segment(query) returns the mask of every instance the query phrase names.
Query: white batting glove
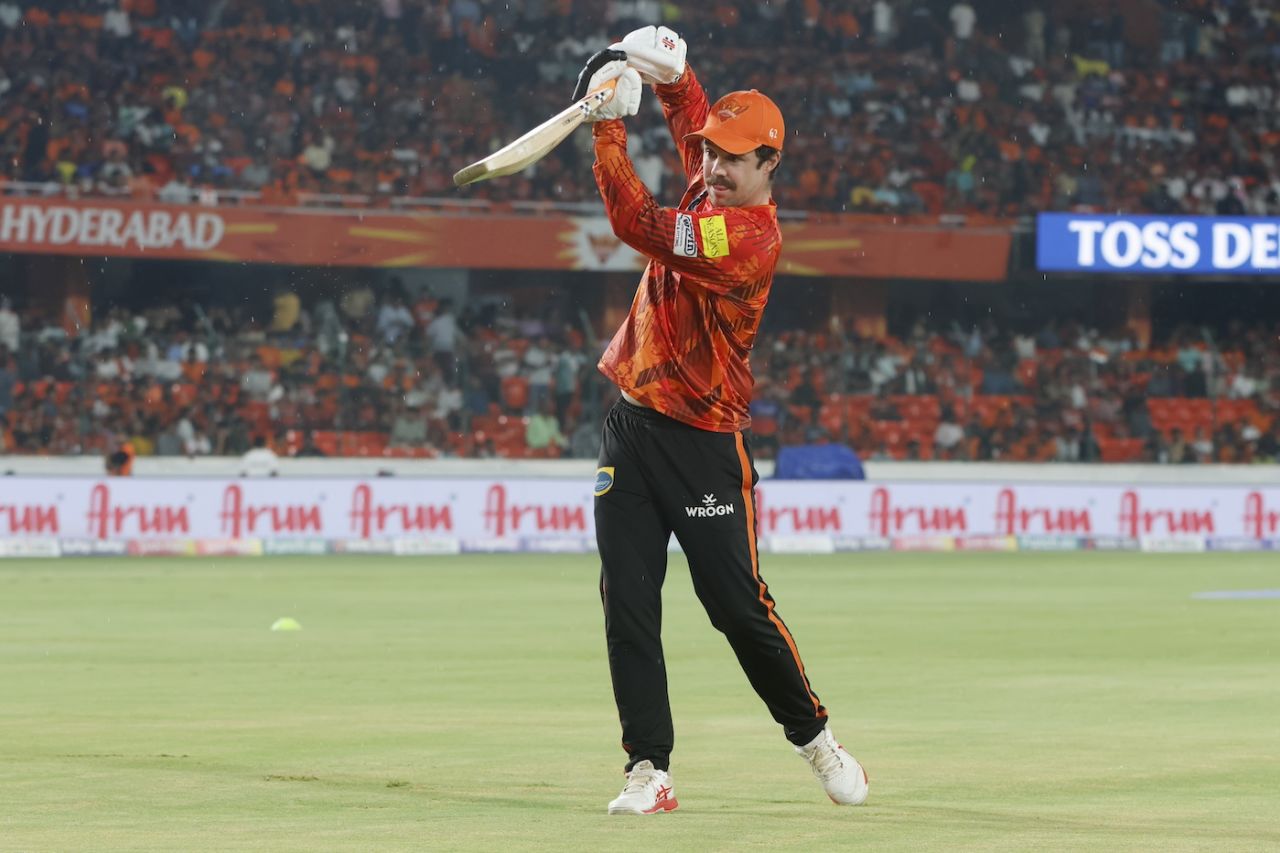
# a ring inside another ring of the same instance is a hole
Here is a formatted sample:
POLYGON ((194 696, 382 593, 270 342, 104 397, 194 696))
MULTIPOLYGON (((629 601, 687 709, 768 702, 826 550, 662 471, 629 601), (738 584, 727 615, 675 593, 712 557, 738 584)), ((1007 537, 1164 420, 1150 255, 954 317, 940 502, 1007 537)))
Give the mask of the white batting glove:
POLYGON ((643 86, 640 75, 623 60, 614 60, 603 65, 591 76, 588 86, 588 92, 593 91, 611 80, 617 80, 613 97, 601 106, 594 109, 587 115, 590 122, 618 119, 634 115, 638 112, 643 86))
POLYGON ((611 45, 610 49, 621 50, 627 53, 629 66, 639 72, 643 82, 650 84, 667 84, 676 82, 683 75, 686 65, 687 44, 675 31, 665 27, 647 26, 631 32, 620 42, 611 45))

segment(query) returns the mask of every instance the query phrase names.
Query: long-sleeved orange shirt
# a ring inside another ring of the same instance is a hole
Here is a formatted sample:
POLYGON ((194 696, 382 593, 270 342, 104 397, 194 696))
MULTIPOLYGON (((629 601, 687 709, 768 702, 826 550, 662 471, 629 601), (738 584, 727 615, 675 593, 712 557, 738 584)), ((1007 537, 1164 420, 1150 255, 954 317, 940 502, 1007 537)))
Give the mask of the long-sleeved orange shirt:
POLYGON ((684 136, 703 127, 710 103, 690 68, 677 83, 656 87, 671 131, 680 150, 688 184, 679 208, 662 208, 637 176, 626 152, 626 134, 622 121, 599 121, 593 127, 596 158, 594 173, 615 235, 650 259, 639 285, 628 316, 611 341, 598 366, 602 373, 638 401, 668 416, 705 430, 731 432, 750 427, 749 407, 754 383, 749 357, 769 295, 782 244, 775 203, 743 208, 715 208, 710 205, 701 171, 701 143, 684 141, 684 136))

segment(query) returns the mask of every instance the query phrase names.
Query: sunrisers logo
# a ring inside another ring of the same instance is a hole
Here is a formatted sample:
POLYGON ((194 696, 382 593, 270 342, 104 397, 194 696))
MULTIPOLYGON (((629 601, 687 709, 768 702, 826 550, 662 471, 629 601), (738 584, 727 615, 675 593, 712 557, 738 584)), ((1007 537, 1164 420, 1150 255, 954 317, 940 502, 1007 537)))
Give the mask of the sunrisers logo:
POLYGON ((686 507, 687 516, 693 518, 700 518, 730 515, 735 514, 735 506, 731 503, 718 503, 716 497, 712 494, 705 494, 700 505, 686 507))
POLYGON ((723 122, 729 121, 740 115, 747 110, 747 105, 735 100, 728 100, 721 103, 717 111, 718 118, 723 122))

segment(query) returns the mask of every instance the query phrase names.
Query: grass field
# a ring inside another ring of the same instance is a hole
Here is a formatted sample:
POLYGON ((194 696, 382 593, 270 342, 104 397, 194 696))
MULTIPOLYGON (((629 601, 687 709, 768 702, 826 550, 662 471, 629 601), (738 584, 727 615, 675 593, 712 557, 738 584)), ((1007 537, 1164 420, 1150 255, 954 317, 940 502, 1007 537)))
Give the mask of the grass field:
POLYGON ((681 558, 675 556, 667 583, 666 640, 678 739, 673 769, 681 810, 652 818, 609 818, 603 809, 620 787, 622 755, 607 673, 594 558, 537 556, 433 558, 1 562, 0 567, 0 851, 211 850, 690 850, 1274 850, 1280 847, 1280 600, 1193 601, 1196 591, 1280 587, 1280 559, 1266 555, 1086 555, 888 554, 766 558, 765 571, 839 737, 869 768, 873 794, 863 809, 834 808, 782 737, 695 602, 681 558), (301 633, 268 631, 281 615, 299 619, 301 633))

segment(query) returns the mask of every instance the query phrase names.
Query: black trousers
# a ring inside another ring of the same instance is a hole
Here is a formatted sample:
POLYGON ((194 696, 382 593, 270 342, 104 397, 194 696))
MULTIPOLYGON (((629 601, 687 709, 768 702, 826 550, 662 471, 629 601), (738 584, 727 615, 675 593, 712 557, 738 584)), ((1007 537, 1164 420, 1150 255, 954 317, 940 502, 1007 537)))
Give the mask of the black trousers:
POLYGON ((602 562, 601 589, 611 674, 629 769, 637 762, 649 758, 658 769, 668 769, 674 738, 661 633, 662 610, 661 591, 666 574, 668 541, 674 532, 688 559, 693 586, 714 627, 725 634, 751 684, 792 743, 803 744, 815 738, 826 724, 826 711, 812 690, 791 633, 775 610, 775 603, 759 571, 755 525, 754 486, 758 477, 743 433, 719 433, 698 429, 622 400, 607 415, 595 492, 597 541, 602 562))

